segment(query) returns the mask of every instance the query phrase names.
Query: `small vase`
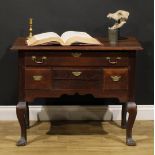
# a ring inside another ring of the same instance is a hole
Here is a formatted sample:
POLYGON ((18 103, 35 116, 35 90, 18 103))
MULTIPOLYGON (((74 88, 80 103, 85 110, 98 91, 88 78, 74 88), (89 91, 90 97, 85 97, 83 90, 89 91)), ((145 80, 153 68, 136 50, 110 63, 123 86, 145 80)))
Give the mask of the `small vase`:
POLYGON ((113 45, 117 44, 118 40, 118 30, 116 29, 112 30, 114 29, 108 29, 108 38, 111 45, 113 45))

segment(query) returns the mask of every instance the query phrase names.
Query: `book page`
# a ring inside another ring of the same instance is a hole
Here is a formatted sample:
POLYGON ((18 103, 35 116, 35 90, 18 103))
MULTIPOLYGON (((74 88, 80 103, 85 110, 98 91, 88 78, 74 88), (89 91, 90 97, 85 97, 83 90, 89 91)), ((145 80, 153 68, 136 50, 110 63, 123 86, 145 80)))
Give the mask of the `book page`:
POLYGON ((64 45, 71 45, 75 43, 80 43, 94 45, 101 45, 101 43, 96 39, 92 37, 88 34, 85 32, 69 31, 64 32, 61 36, 61 37, 64 43, 64 45))
POLYGON ((27 40, 27 44, 28 46, 32 46, 44 44, 51 42, 57 42, 61 44, 64 44, 62 39, 61 38, 57 33, 53 32, 48 32, 39 34, 33 36, 27 40))
POLYGON ((41 40, 46 39, 52 37, 60 37, 57 33, 53 32, 45 32, 47 33, 43 33, 36 35, 32 36, 35 37, 36 40, 41 40))
POLYGON ((61 36, 61 37, 64 42, 67 42, 67 40, 73 37, 77 37, 88 38, 92 38, 90 35, 85 32, 69 31, 64 32, 61 36))

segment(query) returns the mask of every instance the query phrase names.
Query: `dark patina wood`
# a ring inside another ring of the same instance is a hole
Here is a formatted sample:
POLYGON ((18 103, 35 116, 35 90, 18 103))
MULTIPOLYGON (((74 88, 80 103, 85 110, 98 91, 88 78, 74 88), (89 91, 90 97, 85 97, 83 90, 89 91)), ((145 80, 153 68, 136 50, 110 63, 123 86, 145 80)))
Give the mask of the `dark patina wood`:
POLYGON ((139 42, 133 37, 129 37, 123 40, 119 41, 117 45, 113 46, 110 45, 108 39, 99 37, 96 39, 98 39, 104 44, 101 46, 43 46, 34 46, 32 47, 26 46, 25 38, 17 38, 17 39, 11 49, 14 50, 26 50, 30 51, 32 50, 36 51, 41 50, 57 50, 55 51, 62 50, 64 51, 69 50, 90 50, 100 50, 98 51, 107 50, 127 50, 129 51, 142 50, 142 48, 139 42))
POLYGON ((136 145, 135 141, 132 138, 132 130, 135 119, 136 118, 137 110, 135 102, 134 89, 135 68, 136 52, 142 50, 140 43, 133 37, 129 37, 119 41, 115 46, 111 46, 107 40, 102 38, 97 38, 104 44, 100 46, 42 46, 28 47, 25 43, 25 38, 17 38, 11 49, 14 51, 18 51, 19 65, 19 102, 17 105, 17 115, 21 128, 21 137, 17 144, 18 146, 26 145, 27 141, 26 132, 26 128, 29 128, 29 114, 28 103, 33 102, 37 98, 42 98, 59 97, 65 94, 72 95, 76 93, 83 95, 90 94, 98 98, 117 98, 120 102, 124 103, 122 107, 122 122, 121 124, 122 128, 126 128, 126 143, 131 146, 136 145), (129 115, 128 121, 126 121, 126 115, 127 111, 129 115))
POLYGON ((127 124, 126 115, 127 117, 127 103, 122 103, 122 109, 121 122, 121 126, 124 130, 126 128, 127 124))

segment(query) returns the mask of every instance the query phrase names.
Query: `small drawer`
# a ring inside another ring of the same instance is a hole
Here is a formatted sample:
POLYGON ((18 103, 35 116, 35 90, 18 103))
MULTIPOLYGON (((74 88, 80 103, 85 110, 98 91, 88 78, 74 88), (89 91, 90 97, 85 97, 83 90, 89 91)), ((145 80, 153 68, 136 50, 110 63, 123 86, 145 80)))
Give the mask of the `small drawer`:
POLYGON ((75 67, 55 67, 53 70, 53 79, 64 80, 62 79, 79 80, 101 80, 102 78, 102 74, 103 76, 102 72, 103 72, 102 68, 96 68, 86 67, 88 68, 84 67, 77 67, 79 68, 75 67))
POLYGON ((51 89, 51 69, 49 68, 38 68, 32 67, 34 68, 25 68, 25 89, 41 89, 46 90, 51 89))
POLYGON ((48 60, 49 62, 49 56, 47 55, 40 54, 42 55, 38 54, 40 55, 36 54, 29 55, 29 54, 25 56, 25 62, 26 66, 33 66, 31 65, 36 66, 42 66, 47 65, 49 64, 48 60))
POLYGON ((128 88, 128 68, 105 68, 104 71, 103 88, 106 90, 127 90, 128 88))
POLYGON ((128 66, 129 61, 128 58, 129 57, 123 57, 116 55, 114 55, 110 56, 108 55, 104 57, 104 66, 128 66))

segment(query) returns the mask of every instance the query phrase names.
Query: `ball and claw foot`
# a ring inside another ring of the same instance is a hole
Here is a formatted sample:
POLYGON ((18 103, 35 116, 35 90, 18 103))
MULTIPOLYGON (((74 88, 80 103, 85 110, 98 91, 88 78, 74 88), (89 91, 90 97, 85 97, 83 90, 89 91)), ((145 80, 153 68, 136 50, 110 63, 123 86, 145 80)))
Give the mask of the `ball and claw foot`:
POLYGON ((127 138, 126 143, 128 146, 136 146, 136 141, 135 141, 131 138, 127 138))
POLYGON ((25 146, 27 143, 26 139, 23 137, 21 137, 16 144, 16 146, 25 146))

